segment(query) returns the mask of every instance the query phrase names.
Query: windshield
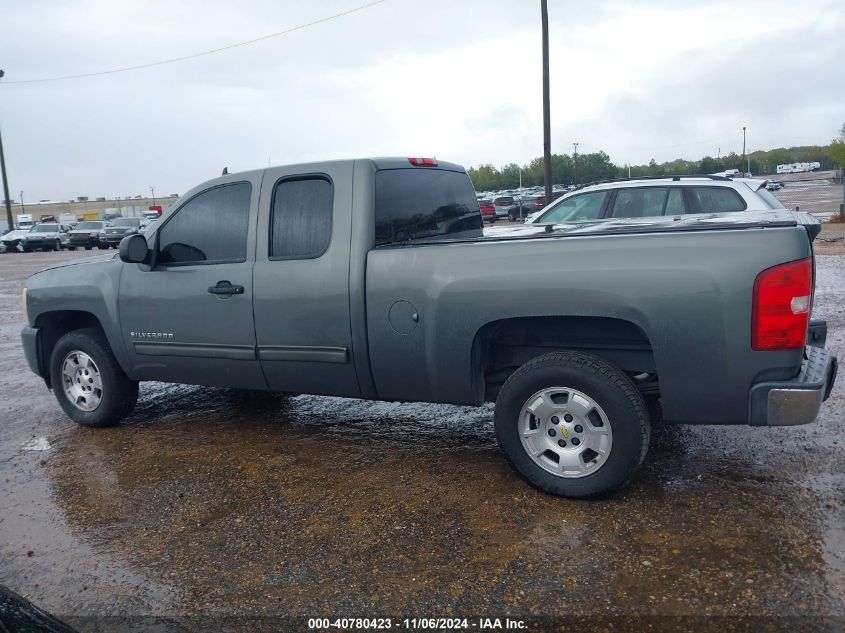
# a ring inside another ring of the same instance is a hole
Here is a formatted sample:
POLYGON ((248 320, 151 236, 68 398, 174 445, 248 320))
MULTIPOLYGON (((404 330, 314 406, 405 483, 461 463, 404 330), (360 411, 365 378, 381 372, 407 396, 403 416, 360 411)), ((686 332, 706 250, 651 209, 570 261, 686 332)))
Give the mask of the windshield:
POLYGON ((103 226, 103 222, 93 221, 88 222, 83 222, 77 225, 76 228, 78 230, 100 230, 103 226))
POLYGON ((49 233, 58 231, 58 226, 54 224, 42 224, 34 227, 30 232, 41 233, 49 233))
POLYGON ((136 227, 140 226, 140 220, 137 218, 118 218, 112 221, 112 226, 121 227, 136 227))

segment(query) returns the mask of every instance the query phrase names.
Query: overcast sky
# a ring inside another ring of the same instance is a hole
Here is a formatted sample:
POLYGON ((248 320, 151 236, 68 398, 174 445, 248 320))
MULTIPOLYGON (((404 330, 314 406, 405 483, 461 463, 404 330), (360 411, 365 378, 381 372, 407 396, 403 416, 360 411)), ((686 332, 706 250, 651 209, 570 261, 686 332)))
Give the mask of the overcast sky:
MULTIPOLYGON (((105 76, 26 84, 9 82, 114 69, 191 54, 267 35, 361 6, 369 0, 239 0, 30 0, 0 0, 0 66, 7 74, 0 82, 0 116, 12 197, 32 200, 146 194, 153 185, 158 194, 180 193, 229 167, 230 172, 276 164, 333 158, 384 155, 432 155, 469 166, 528 161, 542 154, 542 98, 539 0, 390 0, 337 19, 250 45, 180 62, 105 76)), ((845 119, 845 10, 841 0, 779 0, 588 2, 550 0, 552 150, 570 154, 575 140, 581 153, 604 149, 618 165, 742 151, 742 125, 747 125, 749 149, 829 142, 845 119)))

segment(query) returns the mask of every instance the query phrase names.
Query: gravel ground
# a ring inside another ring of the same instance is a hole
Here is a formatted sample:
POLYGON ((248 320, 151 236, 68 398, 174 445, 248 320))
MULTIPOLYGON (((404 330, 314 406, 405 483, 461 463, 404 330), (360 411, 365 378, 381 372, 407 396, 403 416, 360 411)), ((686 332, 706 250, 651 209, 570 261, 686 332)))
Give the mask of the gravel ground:
POLYGON ((788 208, 793 209, 797 206, 802 211, 816 214, 829 215, 838 212, 839 206, 843 201, 843 187, 841 183, 834 181, 835 172, 830 171, 812 172, 797 174, 787 174, 764 176, 758 176, 764 179, 781 181, 785 184, 784 188, 772 193, 788 208))
MULTIPOLYGON (((721 631, 750 623, 755 630, 840 630, 845 620, 845 445, 842 438, 844 381, 840 381, 815 424, 794 428, 657 426, 645 465, 629 487, 608 498, 590 502, 555 499, 527 487, 509 468, 495 445, 491 409, 369 402, 334 398, 261 396, 201 387, 143 384, 137 409, 122 426, 89 430, 70 423, 40 381, 26 369, 19 342, 21 286, 27 276, 50 263, 88 255, 80 252, 0 255, 0 392, 4 396, 0 432, 0 582, 85 631, 116 630, 205 631, 304 628, 302 621, 272 619, 303 616, 434 617, 532 617, 535 629, 552 622, 541 618, 580 615, 579 627, 607 622, 607 630, 626 630, 626 618, 647 617, 652 631, 681 621, 651 616, 744 616, 752 619, 682 620, 721 631)), ((829 320, 828 346, 842 357, 845 350, 845 258, 834 255, 819 255, 815 316, 829 320)))

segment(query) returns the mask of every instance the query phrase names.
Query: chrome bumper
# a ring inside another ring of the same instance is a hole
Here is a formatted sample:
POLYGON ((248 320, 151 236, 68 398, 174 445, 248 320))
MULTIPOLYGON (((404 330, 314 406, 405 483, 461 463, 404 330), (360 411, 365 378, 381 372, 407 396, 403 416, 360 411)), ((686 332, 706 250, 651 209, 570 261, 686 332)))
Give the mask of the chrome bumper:
POLYGON ((792 381, 759 383, 751 389, 750 406, 750 424, 757 426, 781 426, 806 424, 812 422, 817 416, 822 403, 828 398, 835 382, 838 365, 836 356, 821 347, 807 346, 805 350, 805 356, 798 376, 792 381))

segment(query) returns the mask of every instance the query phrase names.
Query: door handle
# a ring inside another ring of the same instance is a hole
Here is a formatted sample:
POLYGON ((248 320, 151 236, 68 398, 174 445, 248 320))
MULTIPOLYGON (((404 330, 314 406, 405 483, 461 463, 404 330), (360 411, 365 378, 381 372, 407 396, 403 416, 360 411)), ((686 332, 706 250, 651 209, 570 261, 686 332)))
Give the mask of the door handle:
POLYGON ((215 286, 211 286, 207 289, 209 293, 217 295, 235 295, 244 294, 244 287, 241 285, 233 285, 229 280, 220 280, 215 286))

